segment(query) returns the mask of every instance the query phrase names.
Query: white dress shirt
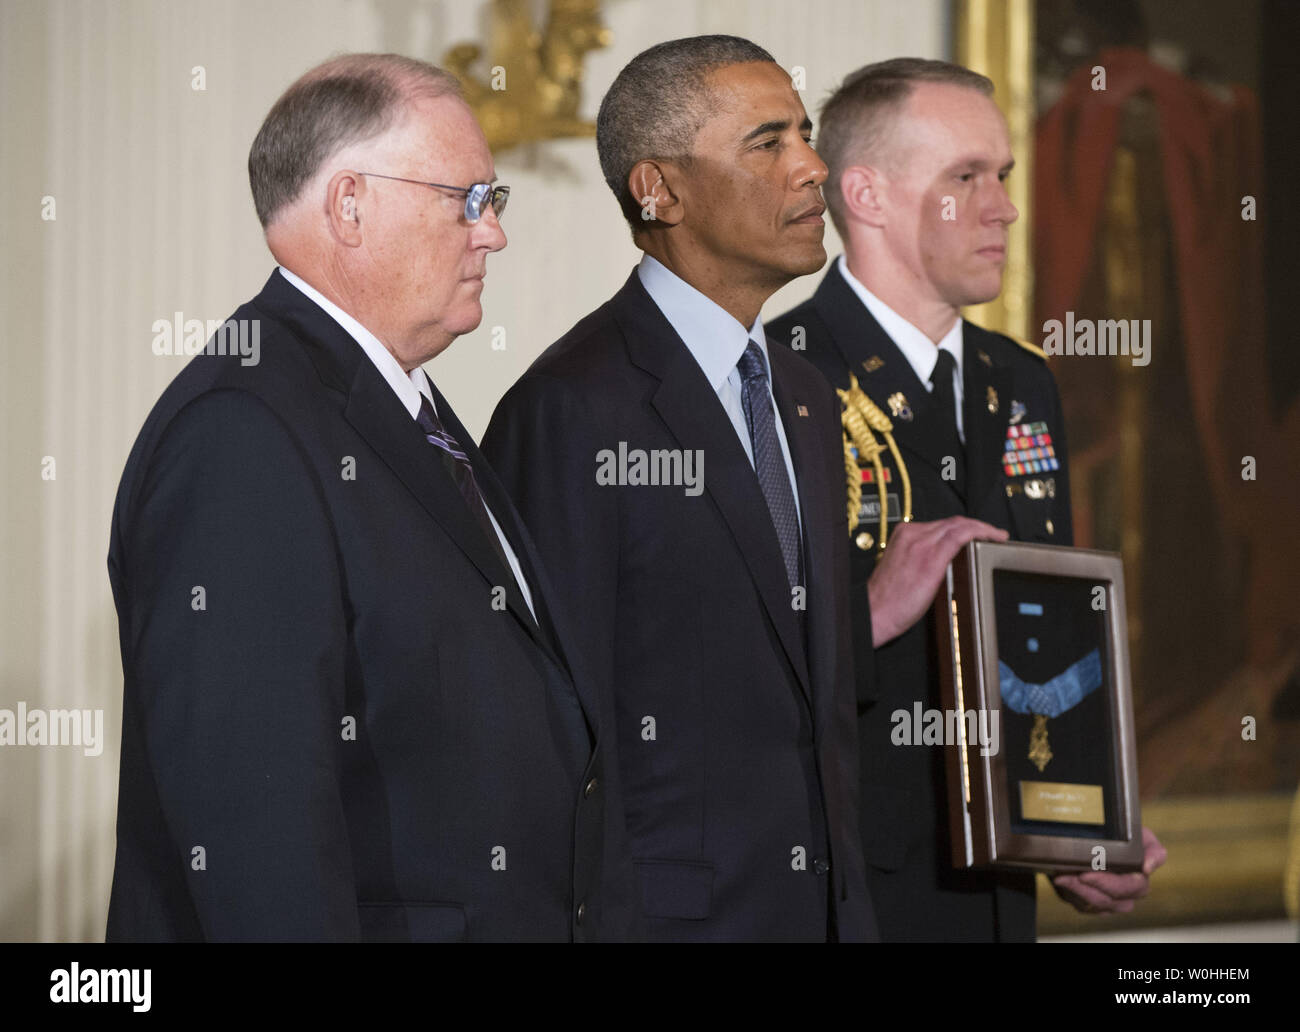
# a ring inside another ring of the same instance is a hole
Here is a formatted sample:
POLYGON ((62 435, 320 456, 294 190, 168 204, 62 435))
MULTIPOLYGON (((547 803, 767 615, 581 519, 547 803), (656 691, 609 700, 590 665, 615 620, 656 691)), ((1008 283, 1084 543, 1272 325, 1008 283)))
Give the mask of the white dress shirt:
MULTIPOLYGON (((837 267, 847 282, 902 353, 928 392, 933 392, 931 378, 938 360, 936 345, 925 333, 897 313, 872 293, 852 275, 842 254, 837 260, 837 267)), ((955 360, 954 382, 955 416, 958 433, 964 445, 963 404, 963 320, 958 316, 951 328, 938 344, 937 348, 948 351, 955 360)))
MULTIPOLYGON (((427 377, 422 368, 418 366, 408 374, 404 372, 392 353, 364 326, 295 274, 283 267, 278 267, 282 276, 330 315, 360 346, 405 407, 413 421, 417 418, 421 405, 421 395, 427 398, 436 413, 436 406, 427 377)), ((536 616, 530 591, 515 553, 484 497, 484 507, 522 594, 535 620, 536 616)))
POLYGON ((796 513, 802 527, 798 488, 784 427, 772 391, 770 362, 760 314, 748 330, 720 306, 647 254, 637 267, 640 281, 700 366, 733 425, 752 467, 754 463, 753 448, 743 406, 743 383, 737 366, 751 339, 758 345, 768 372, 768 392, 772 402, 776 428, 796 507, 796 513))

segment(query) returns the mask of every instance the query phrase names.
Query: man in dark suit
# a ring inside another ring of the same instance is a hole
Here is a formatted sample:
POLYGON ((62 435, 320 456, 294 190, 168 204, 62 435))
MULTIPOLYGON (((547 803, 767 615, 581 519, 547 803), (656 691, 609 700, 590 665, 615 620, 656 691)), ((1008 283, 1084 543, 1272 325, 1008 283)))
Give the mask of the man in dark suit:
POLYGON ((843 473, 837 400, 815 369, 788 351, 767 348, 758 309, 780 285, 824 262, 821 187, 826 168, 807 144, 811 124, 788 77, 764 50, 745 40, 716 35, 661 43, 638 56, 619 74, 601 106, 596 136, 604 174, 645 257, 619 292, 550 347, 500 402, 483 446, 518 504, 563 598, 581 608, 580 644, 598 680, 614 684, 617 742, 642 910, 652 938, 666 940, 863 940, 875 937, 856 825, 856 748, 846 600, 847 552, 838 500, 843 473))
MULTIPOLYGON (((935 638, 930 620, 881 628, 879 600, 909 589, 906 565, 894 561, 937 521, 963 514, 1004 529, 1017 540, 1064 545, 1072 540, 1067 454, 1059 398, 1041 350, 961 320, 960 307, 989 300, 1000 292, 1008 225, 1018 216, 1002 185, 1013 164, 1005 123, 991 97, 991 81, 966 69, 938 61, 899 59, 866 67, 848 78, 823 108, 818 150, 829 166, 827 205, 846 247, 811 299, 773 322, 768 336, 804 354, 857 409, 872 408, 876 426, 845 432, 846 461, 850 464, 850 572, 861 750, 861 823, 868 874, 884 940, 1032 940, 1035 935, 1034 876, 952 870, 942 749, 890 745, 894 711, 940 707, 935 638)), ((1164 854, 1154 836, 1147 832, 1146 872, 1128 875, 1098 872, 1056 878, 1057 891, 1081 909, 1129 911, 1164 854)))
POLYGON ((486 256, 506 245, 498 220, 505 202, 485 139, 450 75, 395 55, 348 55, 308 72, 272 108, 249 154, 250 182, 269 246, 280 264, 258 296, 231 317, 260 347, 222 356, 219 336, 177 376, 151 412, 126 464, 113 519, 109 567, 119 618, 125 685, 117 854, 107 930, 112 940, 561 940, 626 936, 634 913, 620 884, 620 832, 596 689, 576 664, 572 638, 527 534, 504 490, 421 365, 478 324, 486 256))

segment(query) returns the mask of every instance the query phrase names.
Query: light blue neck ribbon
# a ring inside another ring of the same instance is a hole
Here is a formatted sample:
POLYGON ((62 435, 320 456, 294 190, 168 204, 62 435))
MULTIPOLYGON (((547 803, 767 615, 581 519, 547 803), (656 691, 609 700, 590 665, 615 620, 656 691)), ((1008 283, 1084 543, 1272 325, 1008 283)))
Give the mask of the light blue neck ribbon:
POLYGON ((1094 649, 1064 671, 1043 684, 1028 683, 1019 678, 1005 663, 999 660, 1000 693, 1003 703, 1015 712, 1025 714, 1039 714, 1049 717, 1056 717, 1072 708, 1094 691, 1102 683, 1102 669, 1099 650, 1094 649))

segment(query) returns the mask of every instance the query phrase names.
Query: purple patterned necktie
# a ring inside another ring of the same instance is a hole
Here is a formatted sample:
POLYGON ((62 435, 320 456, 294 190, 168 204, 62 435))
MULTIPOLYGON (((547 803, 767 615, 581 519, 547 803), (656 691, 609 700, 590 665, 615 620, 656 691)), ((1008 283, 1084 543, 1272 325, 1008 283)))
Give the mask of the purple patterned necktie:
POLYGON ((428 398, 421 393, 421 406, 417 421, 428 442, 436 446, 444 464, 506 572, 512 572, 500 540, 489 516, 468 457, 454 437, 446 431, 428 398))
POLYGON ((789 475, 782 453, 775 423, 775 413, 768 385, 767 369, 759 346, 751 340, 737 365, 743 384, 743 408, 751 439, 755 468, 779 541, 791 587, 802 584, 801 567, 802 554, 797 512, 789 475))

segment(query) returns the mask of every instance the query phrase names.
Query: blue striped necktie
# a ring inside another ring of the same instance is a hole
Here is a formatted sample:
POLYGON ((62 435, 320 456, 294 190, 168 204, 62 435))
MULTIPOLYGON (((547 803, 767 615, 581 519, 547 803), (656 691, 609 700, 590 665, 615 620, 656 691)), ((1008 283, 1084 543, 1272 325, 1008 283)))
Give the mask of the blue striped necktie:
POLYGON ((489 516, 468 457, 454 437, 446 431, 428 398, 421 392, 421 408, 416 420, 428 442, 438 448, 441 459, 506 572, 510 573, 511 569, 500 540, 489 516))
POLYGON ((751 339, 737 365, 743 384, 742 404, 752 443, 755 470, 777 534, 791 587, 802 584, 802 553, 797 511, 789 475, 781 449, 775 422, 775 412, 768 384, 767 368, 758 345, 751 339))

